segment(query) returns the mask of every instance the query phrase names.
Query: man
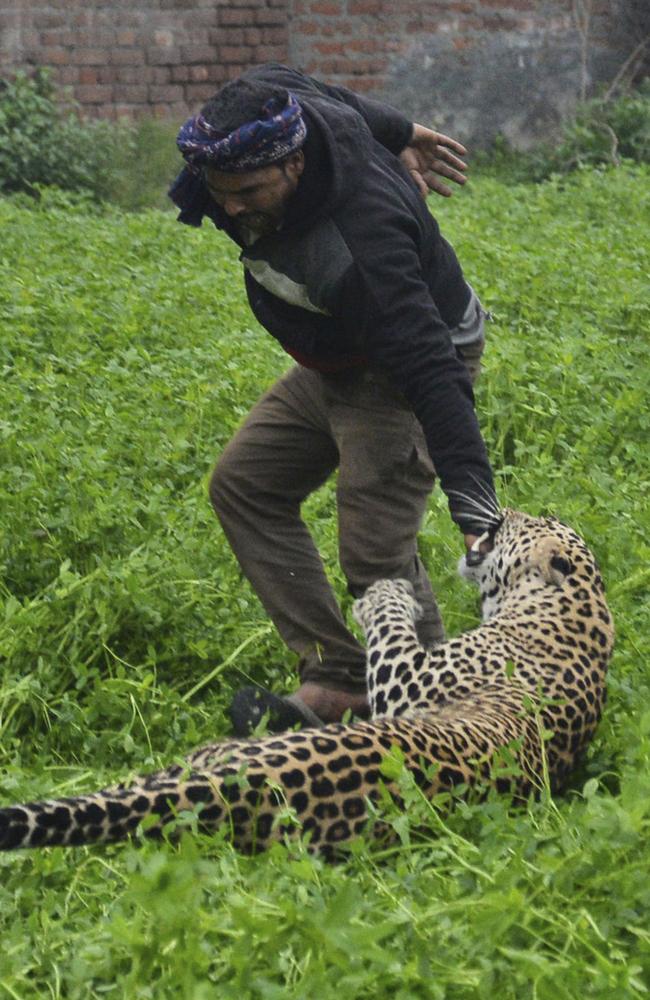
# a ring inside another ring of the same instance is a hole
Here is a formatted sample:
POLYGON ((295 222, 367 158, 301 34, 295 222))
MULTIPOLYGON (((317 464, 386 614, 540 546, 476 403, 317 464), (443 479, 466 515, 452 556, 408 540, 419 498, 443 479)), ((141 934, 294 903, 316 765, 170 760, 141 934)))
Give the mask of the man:
POLYGON ((435 599, 417 553, 416 538, 436 472, 468 546, 487 526, 481 512, 494 496, 492 475, 473 407, 472 380, 483 345, 483 313, 448 243, 444 240, 421 195, 429 188, 449 193, 437 174, 462 182, 464 165, 453 153, 463 147, 411 122, 395 109, 324 84, 278 64, 255 68, 226 86, 181 128, 177 142, 187 164, 169 192, 186 224, 199 225, 205 215, 240 246, 249 303, 258 320, 298 362, 257 404, 215 467, 210 489, 212 503, 242 568, 289 648, 298 653, 301 684, 296 694, 282 699, 262 689, 247 688, 237 693, 230 708, 235 732, 245 736, 267 710, 271 729, 339 720, 347 709, 362 715, 366 709, 364 651, 345 624, 312 539, 300 517, 300 503, 338 468, 337 495, 340 563, 355 597, 380 576, 409 578, 425 613, 418 632, 427 646, 443 639, 443 630, 435 599))

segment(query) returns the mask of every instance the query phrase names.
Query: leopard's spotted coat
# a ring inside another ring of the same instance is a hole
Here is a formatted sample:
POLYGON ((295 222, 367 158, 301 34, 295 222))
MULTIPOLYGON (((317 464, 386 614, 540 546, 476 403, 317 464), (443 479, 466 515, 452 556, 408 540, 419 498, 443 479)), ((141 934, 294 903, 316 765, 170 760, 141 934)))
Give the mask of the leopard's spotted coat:
POLYGON ((263 849, 287 830, 275 818, 289 806, 313 849, 329 854, 365 829, 369 802, 378 799, 380 780, 382 758, 396 745, 427 796, 457 784, 489 779, 491 758, 506 746, 517 756, 520 775, 506 781, 521 795, 540 784, 546 765, 553 788, 561 788, 593 733, 603 705, 605 676, 613 642, 613 630, 596 561, 577 534, 556 520, 504 510, 489 553, 481 556, 477 549, 461 562, 461 572, 480 586, 483 617, 482 625, 429 651, 419 644, 414 627, 418 608, 406 583, 380 580, 355 604, 355 613, 367 636, 371 721, 335 725, 255 739, 212 744, 189 753, 186 766, 174 766, 138 780, 132 787, 119 787, 82 796, 0 808, 0 849, 122 840, 147 816, 156 818, 150 836, 181 811, 199 809, 199 825, 207 831, 227 823, 236 844, 244 850, 263 849), (540 736, 543 729, 553 734, 545 743, 540 736))

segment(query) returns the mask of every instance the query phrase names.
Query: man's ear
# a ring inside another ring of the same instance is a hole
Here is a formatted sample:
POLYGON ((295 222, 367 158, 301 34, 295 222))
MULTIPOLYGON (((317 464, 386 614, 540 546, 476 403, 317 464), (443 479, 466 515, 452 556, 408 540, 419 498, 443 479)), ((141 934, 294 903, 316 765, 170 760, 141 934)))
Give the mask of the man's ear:
POLYGON ((302 150, 298 150, 292 154, 285 160, 283 165, 286 176, 296 183, 304 171, 305 163, 305 157, 302 150))

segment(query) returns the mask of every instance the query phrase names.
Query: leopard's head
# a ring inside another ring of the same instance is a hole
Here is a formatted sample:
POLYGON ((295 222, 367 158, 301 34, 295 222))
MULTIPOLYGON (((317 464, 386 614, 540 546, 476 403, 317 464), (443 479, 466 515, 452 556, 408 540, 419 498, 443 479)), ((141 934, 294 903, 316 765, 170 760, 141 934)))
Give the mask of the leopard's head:
POLYGON ((493 527, 480 536, 460 561, 459 568, 461 575, 475 582, 480 588, 483 620, 487 620, 502 609, 512 595, 518 596, 538 594, 543 591, 568 593, 581 588, 601 603, 603 598, 603 585, 594 557, 576 532, 553 517, 536 517, 509 509, 503 509, 493 527))

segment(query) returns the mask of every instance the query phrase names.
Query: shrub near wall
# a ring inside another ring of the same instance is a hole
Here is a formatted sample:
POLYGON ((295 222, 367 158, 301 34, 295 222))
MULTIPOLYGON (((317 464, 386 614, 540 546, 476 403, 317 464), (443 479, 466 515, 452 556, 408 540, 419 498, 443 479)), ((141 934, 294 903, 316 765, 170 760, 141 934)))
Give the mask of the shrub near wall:
POLYGON ((99 121, 89 122, 81 119, 77 109, 61 105, 48 71, 38 70, 31 79, 21 73, 11 82, 5 81, 0 93, 0 193, 25 192, 38 198, 42 187, 55 186, 67 191, 82 192, 99 201, 111 201, 127 209, 136 210, 148 207, 173 208, 167 197, 167 190, 182 162, 175 143, 177 123, 147 118, 136 123, 99 121))

